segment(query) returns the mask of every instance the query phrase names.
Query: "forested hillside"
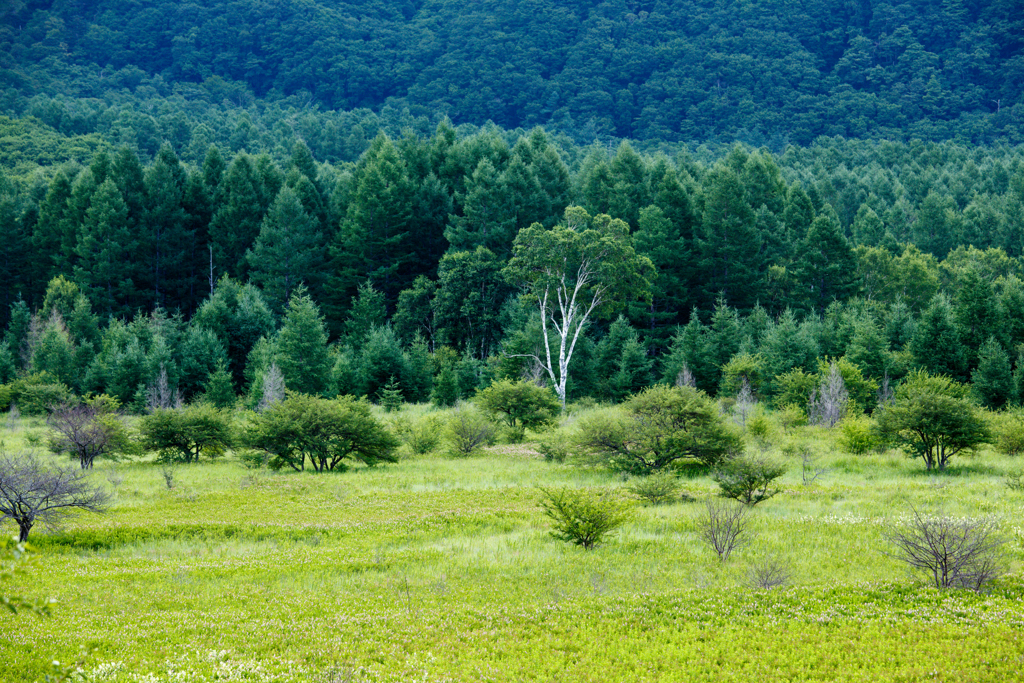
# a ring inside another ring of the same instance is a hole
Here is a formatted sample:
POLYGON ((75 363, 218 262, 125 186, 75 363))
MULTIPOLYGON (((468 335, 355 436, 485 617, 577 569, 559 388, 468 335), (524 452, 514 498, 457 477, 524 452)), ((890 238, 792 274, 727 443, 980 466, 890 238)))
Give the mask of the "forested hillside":
POLYGON ((278 365, 289 388, 320 394, 349 393, 379 399, 386 386, 408 400, 449 402, 497 379, 537 372, 522 355, 538 354, 543 338, 537 311, 513 274, 514 241, 530 225, 624 221, 628 250, 654 267, 623 300, 594 311, 572 356, 568 397, 618 400, 655 381, 694 383, 707 392, 734 395, 743 383, 778 405, 802 396, 824 360, 843 358, 868 389, 921 367, 974 383, 988 406, 1024 399, 1024 262, 1024 152, 1018 147, 1023 70, 1020 15, 1012 2, 812 3, 443 3, 125 3, 8 2, 2 6, 3 116, 0 120, 0 324, 8 330, 0 349, 0 378, 14 401, 27 385, 61 393, 106 392, 139 409, 158 380, 180 389, 185 400, 256 401, 268 369, 278 365))
POLYGON ((175 108, 188 110, 190 102, 293 101, 324 110, 407 108, 415 116, 445 114, 456 124, 493 122, 507 128, 543 125, 587 142, 603 135, 678 142, 738 137, 756 145, 808 144, 818 135, 951 138, 988 142, 1002 136, 1018 142, 1024 132, 1024 18, 1015 0, 802 1, 789 3, 712 0, 575 1, 517 0, 466 3, 447 0, 278 2, 225 1, 215 3, 17 0, 3 4, 0 43, 4 110, 17 116, 53 97, 87 101, 71 108, 90 107, 125 90, 142 100, 173 95, 181 98, 175 108))

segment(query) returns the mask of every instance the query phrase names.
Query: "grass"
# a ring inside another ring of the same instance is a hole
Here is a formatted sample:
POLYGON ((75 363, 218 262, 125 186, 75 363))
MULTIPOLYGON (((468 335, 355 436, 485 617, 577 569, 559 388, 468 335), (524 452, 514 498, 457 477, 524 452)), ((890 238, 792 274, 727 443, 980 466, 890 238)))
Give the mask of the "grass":
MULTIPOLYGON (((1019 467, 1013 460, 990 452, 954 462, 953 472, 928 477, 921 464, 894 453, 850 456, 837 452, 828 430, 808 428, 774 438, 773 455, 788 464, 780 495, 756 507, 751 519, 756 538, 721 565, 695 532, 702 501, 718 489, 709 476, 684 477, 681 490, 696 501, 638 508, 633 520, 593 553, 553 540, 538 504, 540 485, 626 489, 627 481, 606 472, 544 461, 528 445, 491 447, 481 456, 463 459, 408 453, 399 465, 321 475, 248 469, 233 459, 176 468, 172 490, 152 462, 97 463, 95 477, 116 494, 107 514, 78 516, 57 533, 32 533, 37 554, 9 587, 12 593, 58 599, 53 618, 11 614, 0 628, 0 681, 41 681, 52 659, 78 662, 84 680, 145 682, 260 681, 603 681, 892 680, 1003 681, 1017 677, 1024 654, 1024 580, 1021 576, 1024 494, 1007 489, 1002 478, 1019 467), (1009 536, 1009 574, 988 594, 935 591, 884 554, 883 525, 909 513, 910 506, 960 515, 996 514, 1009 536), (767 557, 778 557, 792 572, 789 587, 768 591, 749 588, 749 568, 767 557), (781 444, 800 439, 813 445, 826 472, 811 486, 802 484, 799 457, 782 455, 781 444)), ((0 436, 9 450, 24 448, 44 434, 41 423, 26 418, 0 436)), ((405 417, 423 417, 421 406, 405 417)))

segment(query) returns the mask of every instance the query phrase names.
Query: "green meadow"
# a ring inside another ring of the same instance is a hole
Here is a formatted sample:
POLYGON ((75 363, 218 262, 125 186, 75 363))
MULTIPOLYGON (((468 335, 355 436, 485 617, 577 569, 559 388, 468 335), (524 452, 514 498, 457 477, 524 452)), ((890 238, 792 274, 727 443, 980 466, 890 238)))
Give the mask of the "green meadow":
MULTIPOLYGON (((788 467, 778 495, 752 509, 749 541, 722 563, 696 530, 706 499, 717 496, 718 485, 703 472, 685 476, 680 501, 655 507, 637 503, 631 521, 591 552, 554 539, 539 503, 542 486, 590 487, 627 493, 627 479, 598 469, 543 460, 531 443, 491 446, 478 456, 458 459, 437 451, 417 456, 406 447, 398 464, 323 474, 253 469, 234 456, 166 470, 151 461, 97 462, 93 476, 114 496, 106 514, 79 514, 55 530, 34 529, 30 541, 36 551, 3 589, 29 598, 55 597, 53 615, 5 614, 0 627, 0 681, 36 681, 70 665, 74 680, 145 683, 227 681, 817 681, 1018 681, 1024 662, 1023 493, 1005 486, 1019 462, 990 450, 954 461, 949 472, 928 476, 922 464, 894 451, 854 457, 840 452, 829 430, 805 427, 786 434, 778 427, 767 449, 788 467), (940 591, 886 553, 885 529, 908 518, 914 510, 958 516, 994 516, 1006 538, 1004 575, 986 592, 940 591), (790 581, 771 590, 756 587, 751 572, 769 561, 785 567, 790 581), (803 461, 784 445, 809 444, 818 478, 805 482, 803 461)), ((45 427, 37 419, 0 429, 7 451, 43 446, 45 427)), ((405 409, 406 420, 420 419, 423 407, 405 409)))

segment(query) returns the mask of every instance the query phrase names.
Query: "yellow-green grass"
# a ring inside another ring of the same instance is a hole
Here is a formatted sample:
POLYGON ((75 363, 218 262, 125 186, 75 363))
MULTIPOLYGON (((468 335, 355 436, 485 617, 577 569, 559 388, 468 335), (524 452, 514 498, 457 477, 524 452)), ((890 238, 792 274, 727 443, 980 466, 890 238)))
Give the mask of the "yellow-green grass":
MULTIPOLYGON (((921 464, 894 453, 854 456, 838 453, 827 430, 808 429, 776 438, 772 452, 789 465, 779 495, 753 509, 750 541, 722 564, 696 533, 703 502, 718 490, 708 476, 685 477, 682 488, 694 501, 637 509, 632 521, 592 553, 555 540, 537 503, 541 486, 583 486, 625 490, 625 481, 611 473, 543 461, 527 446, 496 446, 478 457, 455 459, 436 454, 406 458, 397 465, 322 475, 247 469, 234 458, 175 468, 173 490, 153 462, 97 463, 94 478, 116 493, 107 514, 77 516, 56 533, 33 530, 37 555, 5 590, 28 596, 55 596, 54 616, 6 615, 0 629, 0 681, 41 680, 51 660, 79 661, 87 681, 481 681, 1016 680, 1024 657, 1024 588, 1020 523, 1024 494, 1007 489, 1002 478, 1018 464, 993 452, 954 462, 954 472, 928 477, 921 464), (884 527, 910 514, 911 508, 957 515, 996 515, 1010 540, 1006 552, 1010 572, 987 594, 936 591, 885 554, 884 527), (772 557, 789 567, 789 586, 769 591, 750 587, 750 568, 772 557), (783 455, 781 445, 799 440, 811 445, 824 472, 812 485, 803 484, 800 457, 783 455)), ((42 423, 23 420, 18 431, 0 435, 8 450, 39 442, 42 423)))

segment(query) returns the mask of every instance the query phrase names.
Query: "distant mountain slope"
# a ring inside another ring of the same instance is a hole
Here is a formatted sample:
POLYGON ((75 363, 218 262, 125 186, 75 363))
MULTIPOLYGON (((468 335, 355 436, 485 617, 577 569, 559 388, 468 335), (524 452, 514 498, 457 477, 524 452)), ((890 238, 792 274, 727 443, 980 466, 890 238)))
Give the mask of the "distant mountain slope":
POLYGON ((63 0, 59 2, 5 0, 0 6, 0 78, 7 87, 1 104, 15 114, 17 98, 39 93, 100 97, 113 86, 227 81, 230 86, 244 85, 255 97, 270 99, 305 92, 322 107, 340 109, 404 104, 415 114, 444 111, 457 123, 492 121, 506 127, 535 125, 640 139, 693 140, 722 136, 771 137, 806 143, 818 135, 954 137, 1024 140, 1024 15, 1017 0, 892 0, 795 0, 788 2, 717 0, 624 1, 550 0, 381 0, 358 2, 300 0, 183 2, 164 0, 63 0))

